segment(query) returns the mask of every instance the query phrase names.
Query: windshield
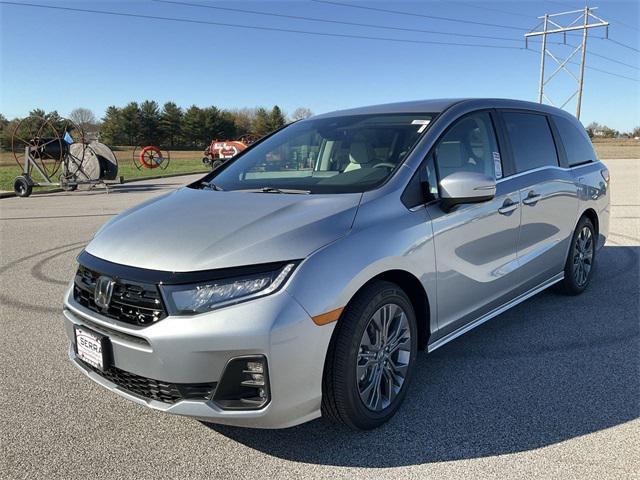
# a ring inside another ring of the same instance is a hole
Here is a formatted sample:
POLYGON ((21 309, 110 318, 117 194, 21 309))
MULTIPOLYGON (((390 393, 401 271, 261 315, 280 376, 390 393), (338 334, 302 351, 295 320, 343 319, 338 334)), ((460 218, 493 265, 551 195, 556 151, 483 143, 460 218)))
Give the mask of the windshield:
POLYGON ((207 177, 201 186, 219 190, 249 190, 270 193, 341 193, 362 192, 376 187, 384 182, 404 160, 428 126, 435 114, 404 114, 348 115, 347 116, 308 120, 292 124, 257 145, 207 177))

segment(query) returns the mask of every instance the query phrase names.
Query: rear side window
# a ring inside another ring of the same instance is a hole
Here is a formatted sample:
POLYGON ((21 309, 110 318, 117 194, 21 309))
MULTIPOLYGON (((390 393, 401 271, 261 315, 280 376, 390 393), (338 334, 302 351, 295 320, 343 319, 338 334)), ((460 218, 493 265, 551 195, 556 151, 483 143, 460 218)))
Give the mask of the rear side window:
POLYGON ((514 112, 505 112, 503 116, 513 153, 516 173, 524 172, 533 169, 548 166, 558 166, 558 159, 554 140, 546 116, 538 114, 514 112))
POLYGON ((562 143, 564 147, 569 165, 573 166, 588 162, 595 161, 597 158, 590 140, 585 130, 580 126, 568 119, 554 115, 553 120, 559 132, 562 143))

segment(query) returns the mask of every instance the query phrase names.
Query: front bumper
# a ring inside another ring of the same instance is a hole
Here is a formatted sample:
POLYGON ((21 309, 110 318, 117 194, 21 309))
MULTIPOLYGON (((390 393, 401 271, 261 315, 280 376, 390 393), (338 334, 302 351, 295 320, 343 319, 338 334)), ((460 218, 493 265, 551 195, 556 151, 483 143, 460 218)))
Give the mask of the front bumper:
POLYGON ((317 326, 293 297, 284 290, 270 296, 190 317, 168 317, 152 325, 142 328, 124 324, 93 312, 76 303, 70 288, 65 295, 64 317, 67 334, 71 344, 68 354, 71 360, 85 375, 106 388, 139 404, 170 413, 189 416, 216 423, 259 428, 284 428, 308 421, 320 415, 322 372, 333 325, 317 326), (110 381, 76 358, 73 344, 75 340, 74 325, 84 326, 109 337, 112 348, 112 363, 116 368, 139 376, 171 383, 219 383, 226 363, 234 357, 250 355, 264 355, 268 361, 271 399, 261 410, 224 410, 212 400, 181 400, 174 403, 167 403, 138 395, 110 381))

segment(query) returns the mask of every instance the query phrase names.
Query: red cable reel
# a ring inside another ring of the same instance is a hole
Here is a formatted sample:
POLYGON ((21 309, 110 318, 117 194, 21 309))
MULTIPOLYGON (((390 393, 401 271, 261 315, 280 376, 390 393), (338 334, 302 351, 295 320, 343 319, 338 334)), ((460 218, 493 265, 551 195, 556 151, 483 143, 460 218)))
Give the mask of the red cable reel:
POLYGON ((163 163, 164 159, 162 152, 158 147, 152 146, 145 146, 141 151, 139 157, 140 164, 146 168, 153 169, 159 167, 163 163))

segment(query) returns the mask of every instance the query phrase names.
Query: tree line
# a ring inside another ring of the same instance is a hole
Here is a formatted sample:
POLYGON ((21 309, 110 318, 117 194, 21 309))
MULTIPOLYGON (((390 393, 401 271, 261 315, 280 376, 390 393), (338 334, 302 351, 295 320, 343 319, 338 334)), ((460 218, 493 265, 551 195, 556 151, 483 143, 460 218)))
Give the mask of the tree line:
POLYGON ((585 128, 590 138, 640 138, 640 127, 635 127, 632 131, 628 132, 621 132, 617 130, 611 128, 605 125, 602 125, 596 122, 592 122, 585 128))
MULTIPOLYGON (((212 106, 202 108, 194 105, 184 109, 173 102, 167 102, 161 107, 154 100, 146 100, 140 103, 132 101, 123 107, 109 106, 103 118, 98 121, 91 110, 84 108, 78 108, 72 111, 69 118, 79 125, 90 137, 98 137, 100 141, 112 146, 123 145, 155 145, 170 149, 201 149, 208 145, 213 139, 226 140, 238 139, 246 135, 261 137, 285 125, 290 121, 309 117, 313 114, 309 109, 302 107, 295 110, 290 118, 276 105, 269 109, 263 107, 236 109, 222 109, 212 106)), ((0 143, 3 148, 10 148, 10 137, 19 119, 9 121, 0 113, 0 143)), ((60 117, 57 111, 47 113, 40 109, 35 109, 29 114, 47 118, 57 124, 60 117)))
MULTIPOLYGON (((103 118, 98 120, 92 111, 85 108, 76 108, 68 116, 93 138, 99 138, 102 142, 112 146, 125 145, 154 145, 169 149, 201 149, 208 145, 213 139, 224 140, 238 139, 246 135, 261 137, 283 126, 289 122, 309 117, 313 113, 307 108, 301 107, 295 110, 290 118, 276 105, 269 110, 263 107, 235 109, 222 109, 212 106, 202 108, 194 105, 184 109, 173 102, 166 102, 161 108, 156 101, 146 100, 140 103, 131 102, 123 107, 109 106, 103 118)), ((592 121, 586 128, 590 138, 640 138, 640 127, 623 133, 592 121)), ((11 149, 11 136, 19 119, 9 120, 0 113, 0 148, 11 149)), ((31 110, 30 115, 48 118, 55 126, 63 124, 62 118, 57 111, 47 112, 41 109, 31 110)))

